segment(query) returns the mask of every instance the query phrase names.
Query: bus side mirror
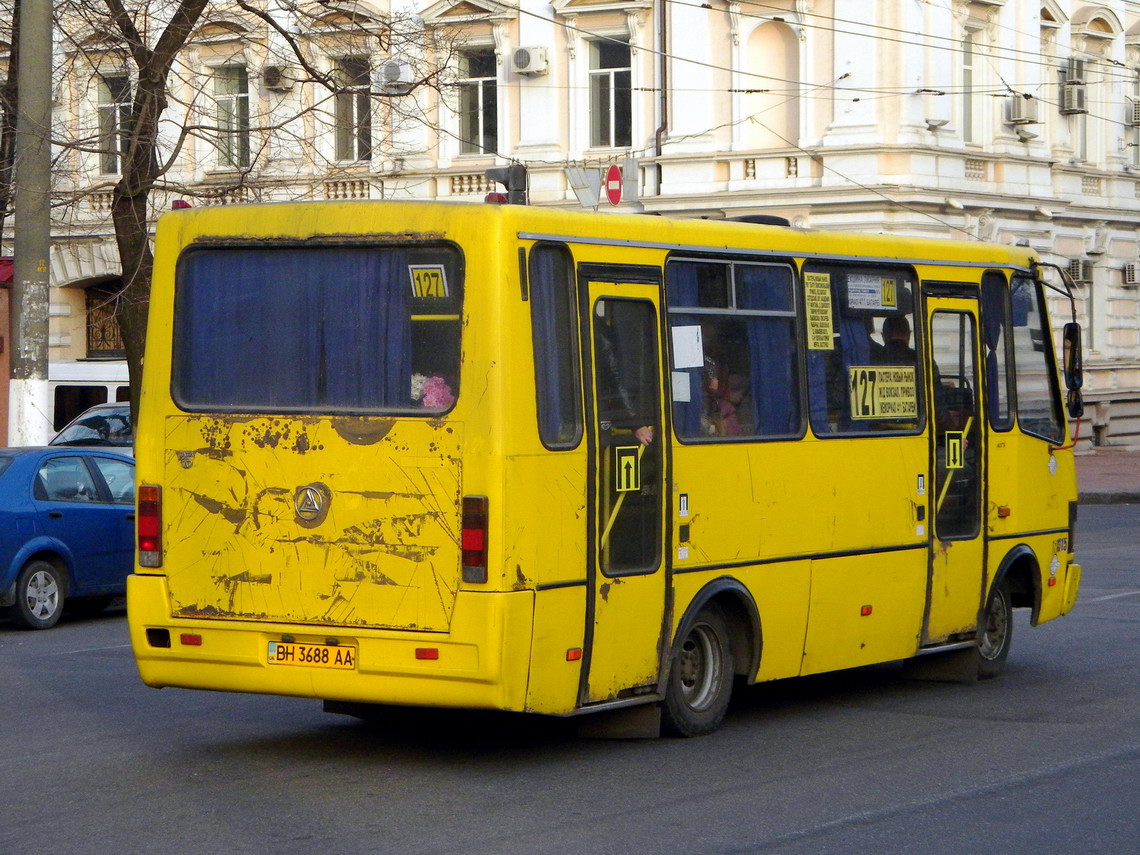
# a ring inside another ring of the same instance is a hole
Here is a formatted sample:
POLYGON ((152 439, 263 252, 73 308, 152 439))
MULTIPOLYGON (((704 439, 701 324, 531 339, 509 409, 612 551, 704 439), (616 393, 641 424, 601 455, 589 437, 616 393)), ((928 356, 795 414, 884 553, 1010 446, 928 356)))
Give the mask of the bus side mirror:
POLYGON ((1075 322, 1065 323, 1063 330, 1063 368, 1065 385, 1068 390, 1077 390, 1083 387, 1081 332, 1080 325, 1075 322))
POLYGON ((1082 416, 1084 411, 1082 395, 1079 389, 1068 390, 1066 397, 1066 407, 1069 417, 1076 419, 1082 416))
POLYGON ((1063 370, 1065 385, 1067 390, 1066 407, 1070 418, 1079 418, 1083 413, 1083 403, 1081 391, 1083 384, 1081 329, 1077 322, 1065 323, 1063 330, 1063 370))

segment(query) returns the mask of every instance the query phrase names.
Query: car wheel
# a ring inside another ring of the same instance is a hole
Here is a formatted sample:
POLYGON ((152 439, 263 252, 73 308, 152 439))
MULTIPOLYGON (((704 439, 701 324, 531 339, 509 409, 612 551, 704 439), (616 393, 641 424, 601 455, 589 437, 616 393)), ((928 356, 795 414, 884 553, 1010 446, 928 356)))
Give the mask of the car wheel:
POLYGON ((50 628, 56 624, 62 614, 65 596, 65 583, 63 574, 56 566, 46 560, 32 560, 22 569, 17 579, 16 590, 16 602, 10 608, 10 617, 14 624, 20 628, 37 630, 50 628))
POLYGON ((674 651, 662 709, 664 731, 671 735, 689 737, 709 733, 717 728, 725 715, 730 699, 734 674, 733 657, 726 620, 720 608, 711 604, 701 611, 684 636, 678 638, 674 651))

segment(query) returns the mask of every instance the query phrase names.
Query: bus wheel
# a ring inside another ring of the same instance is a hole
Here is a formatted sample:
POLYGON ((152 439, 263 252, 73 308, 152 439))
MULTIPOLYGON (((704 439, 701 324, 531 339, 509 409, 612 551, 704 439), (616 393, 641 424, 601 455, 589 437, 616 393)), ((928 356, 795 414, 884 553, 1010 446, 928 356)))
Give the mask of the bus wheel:
POLYGON ((1007 583, 1003 578, 992 590, 978 632, 978 679, 990 679, 999 675, 1004 669, 1012 641, 1013 625, 1013 614, 1010 595, 1007 583))
POLYGON ((37 630, 50 628, 57 623, 63 611, 65 584, 60 572, 52 563, 42 560, 34 560, 25 565, 18 576, 16 586, 16 602, 10 607, 9 616, 13 623, 20 628, 37 630))
POLYGON ((663 705, 663 731, 671 735, 689 737, 708 733, 716 729, 724 717, 731 695, 734 666, 726 620, 720 608, 710 604, 701 611, 685 634, 676 640, 663 705))

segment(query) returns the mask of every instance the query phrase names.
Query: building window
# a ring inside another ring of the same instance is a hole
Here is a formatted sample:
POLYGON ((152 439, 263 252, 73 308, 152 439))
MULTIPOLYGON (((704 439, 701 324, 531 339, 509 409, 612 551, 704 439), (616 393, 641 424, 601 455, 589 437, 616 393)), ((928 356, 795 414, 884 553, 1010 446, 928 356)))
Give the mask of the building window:
POLYGON ((461 149, 462 153, 494 153, 498 146, 497 86, 496 75, 496 58, 493 49, 465 51, 460 58, 459 102, 461 149))
MULTIPOLYGON (((1129 137, 1130 162, 1133 167, 1140 166, 1140 123, 1136 123, 1130 128, 1129 137)), ((1131 99, 1127 102, 1128 116, 1131 123, 1134 116, 1140 115, 1140 78, 1131 83, 1131 99)))
POLYGON ((100 148, 100 172, 104 174, 120 174, 129 143, 128 130, 130 126, 132 103, 130 80, 126 74, 100 75, 98 81, 98 113, 100 148))
POLYGON ((91 286, 86 290, 87 358, 125 358, 125 351, 116 316, 116 311, 121 295, 121 284, 117 283, 112 287, 100 286, 91 286))
POLYGON ((963 139, 967 142, 978 142, 980 108, 978 92, 980 60, 976 33, 968 33, 963 41, 962 50, 963 59, 962 74, 962 127, 963 139))
POLYGON ((336 159, 342 161, 370 160, 372 151, 372 119, 370 67, 367 58, 344 58, 336 62, 336 76, 339 89, 335 97, 336 159))
POLYGON ((631 86, 631 51, 628 41, 598 40, 590 43, 590 146, 595 147, 629 147, 632 142, 631 125, 632 109, 631 86))
POLYGON ((221 168, 244 168, 250 165, 250 141, 249 136, 250 122, 248 80, 247 68, 242 65, 229 65, 216 68, 213 73, 216 110, 218 163, 221 168))

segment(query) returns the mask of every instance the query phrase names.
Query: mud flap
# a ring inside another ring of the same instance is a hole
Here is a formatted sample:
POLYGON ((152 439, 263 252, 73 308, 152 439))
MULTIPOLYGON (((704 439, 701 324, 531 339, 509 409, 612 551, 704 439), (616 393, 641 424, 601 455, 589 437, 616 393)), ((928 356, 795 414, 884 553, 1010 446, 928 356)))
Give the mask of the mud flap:
POLYGON ((903 678, 909 680, 939 682, 970 683, 978 682, 978 652, 974 647, 921 656, 903 660, 903 678))
POLYGON ((661 707, 655 703, 649 703, 586 715, 578 721, 577 734, 579 738, 604 739, 655 739, 661 736, 661 707))

